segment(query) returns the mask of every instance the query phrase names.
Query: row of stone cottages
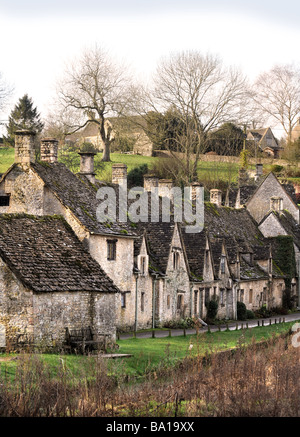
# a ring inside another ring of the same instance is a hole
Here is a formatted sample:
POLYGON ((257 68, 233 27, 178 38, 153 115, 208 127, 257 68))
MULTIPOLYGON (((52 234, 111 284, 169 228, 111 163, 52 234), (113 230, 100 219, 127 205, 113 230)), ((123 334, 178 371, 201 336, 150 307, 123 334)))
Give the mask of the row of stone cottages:
MULTIPOLYGON (((211 190, 211 201, 205 204, 204 230, 197 234, 187 234, 183 224, 171 222, 145 223, 99 223, 96 213, 98 205, 95 192, 104 184, 95 179, 93 164, 94 154, 82 153, 80 171, 76 176, 57 160, 57 140, 49 138, 41 140, 40 161, 36 161, 34 149, 35 137, 32 132, 21 131, 16 134, 15 161, 0 180, 0 345, 43 341, 60 344, 64 339, 65 327, 76 328, 92 326, 99 335, 105 334, 115 340, 116 329, 137 329, 161 325, 170 320, 179 317, 199 316, 205 319, 208 303, 213 297, 219 301, 218 317, 235 319, 237 315, 237 301, 243 301, 249 309, 256 309, 265 304, 269 307, 281 306, 287 277, 294 297, 297 293, 296 272, 282 271, 276 261, 283 249, 278 235, 285 235, 284 243, 294 267, 300 250, 299 209, 292 197, 272 174, 251 185, 228 191, 223 207, 221 191, 211 190)), ((116 188, 125 181, 128 173, 125 165, 113 165, 112 186, 116 188)), ((150 176, 145 178, 145 189, 155 185, 161 191, 168 182, 150 176)))

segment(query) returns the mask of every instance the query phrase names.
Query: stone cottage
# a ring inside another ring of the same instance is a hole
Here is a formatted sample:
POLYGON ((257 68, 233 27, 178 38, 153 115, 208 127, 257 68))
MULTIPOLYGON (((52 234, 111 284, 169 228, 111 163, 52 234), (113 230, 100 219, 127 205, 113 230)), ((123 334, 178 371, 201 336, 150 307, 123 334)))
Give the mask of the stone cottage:
MULTIPOLYGON (((204 229, 201 233, 186 234, 184 223, 176 223, 173 218, 168 222, 138 222, 114 220, 103 222, 98 220, 97 211, 103 199, 97 198, 99 188, 113 188, 119 213, 121 189, 126 189, 127 169, 124 164, 113 164, 112 169, 112 184, 104 184, 96 179, 93 166, 94 154, 82 153, 80 172, 75 175, 57 160, 57 140, 49 138, 41 140, 41 161, 36 161, 33 152, 34 134, 22 131, 16 134, 15 162, 0 180, 0 214, 29 214, 39 217, 58 215, 67 222, 83 247, 111 280, 119 292, 114 293, 116 321, 117 328, 123 330, 158 326, 177 318, 198 316, 206 318, 209 300, 218 300, 218 317, 232 319, 237 318, 237 301, 243 301, 249 309, 257 309, 264 305, 271 307, 281 306, 288 275, 293 295, 297 294, 297 273, 280 270, 279 262, 281 249, 278 237, 292 238, 294 252, 297 256, 299 250, 297 225, 299 221, 299 210, 288 190, 271 174, 265 177, 260 173, 253 184, 245 183, 228 190, 225 201, 220 190, 211 190, 210 202, 205 202, 204 213, 204 229), (278 221, 278 232, 270 232, 269 218, 278 221)), ((172 181, 160 180, 153 175, 145 175, 145 191, 156 189, 161 201, 172 185, 172 181)))
POLYGON ((28 345, 61 346, 65 337, 65 328, 76 329, 91 327, 99 338, 105 336, 115 341, 116 336, 116 320, 115 297, 119 290, 83 246, 65 220, 58 216, 33 216, 25 214, 0 214, 0 324, 1 328, 0 347, 15 348, 28 345))

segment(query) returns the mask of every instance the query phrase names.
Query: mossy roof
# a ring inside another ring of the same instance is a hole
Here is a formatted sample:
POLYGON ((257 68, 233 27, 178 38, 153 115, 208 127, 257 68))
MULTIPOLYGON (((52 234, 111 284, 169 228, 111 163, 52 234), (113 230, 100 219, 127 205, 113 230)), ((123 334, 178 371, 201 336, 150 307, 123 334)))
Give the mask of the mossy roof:
POLYGON ((59 216, 43 216, 36 217, 23 214, 0 214, 0 257, 16 275, 23 284, 36 292, 61 292, 88 291, 108 293, 114 293, 119 291, 112 281, 84 247, 65 220, 59 216))

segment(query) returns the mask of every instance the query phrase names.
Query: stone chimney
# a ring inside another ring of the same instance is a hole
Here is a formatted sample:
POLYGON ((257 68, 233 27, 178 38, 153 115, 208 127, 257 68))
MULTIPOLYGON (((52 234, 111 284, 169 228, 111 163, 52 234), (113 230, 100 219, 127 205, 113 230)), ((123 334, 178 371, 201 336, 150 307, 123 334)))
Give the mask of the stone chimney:
POLYGON ((272 196, 270 200, 270 209, 277 212, 281 212, 283 209, 283 198, 275 196, 272 196))
POLYGON ((218 189, 211 189, 210 192, 210 202, 215 204, 220 207, 222 204, 222 191, 218 189))
POLYGON ((119 163, 121 164, 113 164, 112 167, 112 182, 113 184, 117 184, 121 186, 127 184, 127 165, 125 164, 119 163))
POLYGON ((152 188, 153 189, 158 189, 159 181, 158 177, 154 175, 150 174, 145 174, 144 177, 144 190, 150 192, 152 188))
POLYGON ((92 184, 95 184, 94 162, 94 156, 97 154, 94 152, 79 152, 80 158, 80 174, 86 176, 92 184))
POLYGON ((15 163, 18 163, 28 165, 35 162, 35 132, 33 131, 27 130, 23 129, 25 130, 20 130, 15 132, 15 163))
POLYGON ((173 187, 173 181, 170 179, 160 179, 158 183, 158 195, 162 197, 167 197, 171 199, 173 198, 171 190, 173 187))
POLYGON ((191 185, 191 192, 190 190, 191 201, 196 201, 197 195, 197 193, 201 190, 199 189, 203 186, 198 182, 193 182, 191 185))
POLYGON ((54 138, 43 138, 41 141, 40 151, 40 155, 41 161, 47 162, 50 163, 55 163, 57 162, 58 150, 58 140, 54 138))

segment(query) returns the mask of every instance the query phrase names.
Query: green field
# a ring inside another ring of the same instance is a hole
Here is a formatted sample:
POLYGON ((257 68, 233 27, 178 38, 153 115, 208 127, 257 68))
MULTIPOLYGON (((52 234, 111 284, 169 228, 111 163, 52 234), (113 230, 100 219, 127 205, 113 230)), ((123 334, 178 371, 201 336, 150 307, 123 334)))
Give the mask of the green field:
MULTIPOLYGON (((185 358, 190 357, 204 356, 210 353, 238 347, 245 345, 250 344, 254 341, 259 342, 287 332, 297 322, 291 322, 249 329, 208 333, 207 332, 196 335, 192 335, 173 337, 137 339, 139 338, 133 338, 118 341, 119 347, 118 353, 123 354, 131 354, 134 356, 124 359, 108 360, 108 372, 117 376, 124 377, 124 375, 139 379, 150 372, 156 371, 163 368, 173 367, 177 363, 185 358)), ((86 376, 92 371, 93 361, 98 358, 94 356, 47 354, 42 354, 38 355, 50 369, 54 377, 57 373, 57 369, 62 365, 70 371, 74 377, 84 374, 86 376)), ((18 364, 18 359, 12 360, 10 359, 19 356, 14 354, 0 354, 0 376, 9 376, 13 378, 18 364)))
MULTIPOLYGON (((96 177, 101 180, 108 182, 111 181, 111 168, 114 163, 123 163, 127 165, 128 172, 139 165, 147 164, 149 172, 154 164, 162 158, 156 157, 148 157, 140 155, 130 155, 118 153, 111 153, 111 162, 105 163, 101 161, 102 154, 100 152, 95 158, 95 167, 96 177)), ((239 165, 234 163, 214 162, 204 162, 200 161, 198 165, 198 171, 199 179, 205 179, 206 181, 235 180, 237 176, 239 165)), ((1 148, 0 150, 0 173, 4 173, 14 161, 14 148, 1 148)), ((79 167, 80 159, 77 153, 72 152, 67 154, 59 153, 59 161, 64 163, 74 172, 79 172, 79 167)))

